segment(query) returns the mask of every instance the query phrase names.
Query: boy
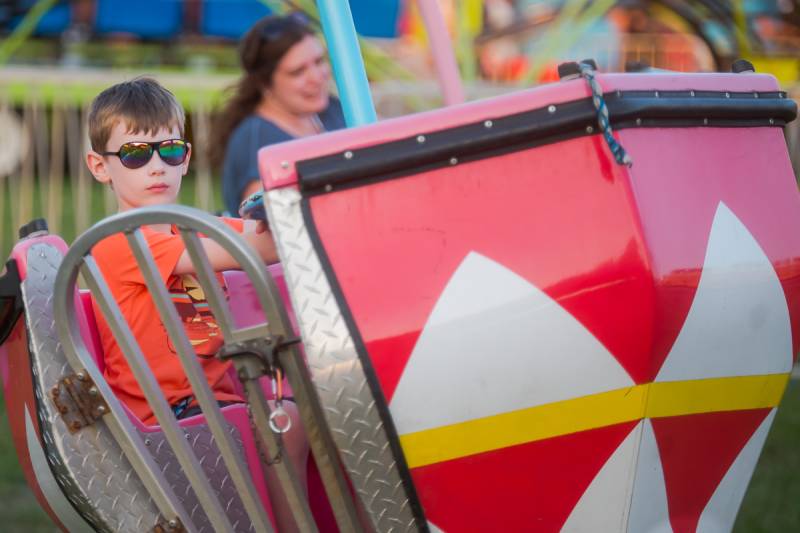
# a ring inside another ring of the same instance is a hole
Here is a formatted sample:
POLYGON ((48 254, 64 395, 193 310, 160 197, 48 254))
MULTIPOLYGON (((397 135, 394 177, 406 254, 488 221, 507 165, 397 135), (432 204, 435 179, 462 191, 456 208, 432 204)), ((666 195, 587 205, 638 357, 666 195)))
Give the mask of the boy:
MULTIPOLYGON (((184 113, 173 94, 150 78, 139 78, 109 87, 94 99, 89 112, 88 124, 91 147, 86 156, 87 166, 97 181, 112 187, 120 212, 144 206, 172 204, 176 202, 182 178, 187 172, 192 147, 184 139, 184 113)), ((117 233, 94 246, 92 254, 176 416, 183 418, 199 412, 191 387, 124 235, 117 233)), ((142 229, 161 276, 168 288, 217 401, 223 404, 240 401, 228 372, 231 362, 223 362, 213 357, 223 342, 219 329, 208 309, 203 292, 193 275, 194 269, 181 237, 168 225, 151 225, 142 229)), ((117 343, 100 310, 95 303, 95 311, 106 364, 105 378, 120 399, 146 424, 157 424, 156 420, 117 343)), ((233 219, 222 220, 237 230, 267 263, 278 260, 273 240, 263 224, 233 219)), ((222 247, 208 239, 200 238, 211 265, 217 271, 237 268, 238 264, 222 247)))

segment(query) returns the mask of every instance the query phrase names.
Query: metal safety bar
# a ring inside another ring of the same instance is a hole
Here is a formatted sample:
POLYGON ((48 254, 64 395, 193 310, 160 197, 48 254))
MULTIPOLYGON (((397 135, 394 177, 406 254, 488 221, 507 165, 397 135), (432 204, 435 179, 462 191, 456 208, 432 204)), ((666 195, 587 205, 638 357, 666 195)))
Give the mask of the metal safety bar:
MULTIPOLYGON (((314 388, 297 347, 287 348, 283 340, 291 337, 291 330, 274 282, 260 259, 229 226, 201 211, 183 206, 154 206, 115 215, 96 225, 77 239, 65 257, 57 276, 54 306, 56 321, 69 362, 76 370, 88 372, 109 406, 112 415, 103 417, 164 515, 179 520, 189 530, 193 530, 185 510, 164 480, 118 401, 96 368, 82 339, 74 312, 75 285, 79 269, 93 293, 120 346, 192 488, 216 531, 233 531, 232 526, 180 428, 95 262, 89 254, 93 246, 103 239, 117 233, 125 233, 164 324, 175 346, 196 398, 204 414, 247 513, 257 531, 272 532, 271 525, 257 494, 251 477, 226 429, 225 421, 157 269, 140 227, 153 224, 174 224, 178 227, 214 315, 224 335, 225 345, 221 352, 231 359, 243 384, 258 438, 272 457, 280 452, 280 436, 270 429, 270 407, 257 380, 278 367, 283 369, 292 387, 326 491, 334 509, 337 523, 342 531, 360 531, 355 508, 314 388), (249 276, 268 323, 242 328, 236 327, 224 296, 206 256, 198 232, 220 244, 249 276)), ((290 461, 278 461, 268 467, 274 468, 298 528, 302 531, 317 531, 304 491, 290 461)))
MULTIPOLYGON (((93 258, 85 257, 81 272, 92 293, 98 296, 97 301, 133 373, 154 413, 188 480, 216 531, 234 531, 219 501, 212 497, 213 491, 186 439, 152 372, 149 367, 139 346, 122 314, 93 258)), ((61 319, 56 311, 56 321, 61 319)))
MULTIPOLYGON (((177 530, 180 523, 186 531, 195 531, 188 514, 156 464, 123 408, 94 362, 82 338, 75 311, 75 287, 83 254, 68 252, 56 277, 54 300, 54 313, 55 321, 67 361, 76 372, 88 375, 109 407, 110 412, 102 418, 169 525, 177 530)), ((127 328, 116 305, 111 305, 103 311, 109 319, 109 323, 121 323, 127 328), (115 319, 110 319, 115 311, 119 316, 115 319)), ((107 285, 103 282, 100 286, 95 287, 102 301, 112 301, 107 285)), ((93 280, 103 278, 99 275, 90 275, 86 279, 91 286, 93 280)), ((97 267, 92 262, 87 268, 96 271, 97 267)))

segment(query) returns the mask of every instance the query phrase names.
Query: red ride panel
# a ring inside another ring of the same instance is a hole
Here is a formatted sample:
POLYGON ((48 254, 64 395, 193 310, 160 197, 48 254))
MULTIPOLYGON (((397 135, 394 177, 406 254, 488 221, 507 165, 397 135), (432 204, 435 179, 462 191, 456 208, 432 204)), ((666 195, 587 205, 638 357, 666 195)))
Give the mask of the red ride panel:
POLYGON ((781 130, 777 128, 713 128, 665 129, 620 130, 620 139, 635 158, 635 164, 630 170, 632 190, 642 218, 642 225, 656 284, 656 317, 652 358, 652 376, 656 374, 682 326, 696 289, 714 216, 720 202, 724 202, 746 227, 775 267, 785 293, 789 309, 795 358, 800 346, 800 259, 797 255, 800 243, 800 199, 781 130), (669 153, 665 158, 664 149, 668 145, 669 153))
POLYGON ((560 530, 583 493, 611 455, 635 426, 636 421, 512 447, 414 469, 412 474, 429 521, 444 531, 462 532, 517 531, 556 532, 560 530))
POLYGON ((366 347, 387 400, 391 398, 416 339, 447 282, 466 255, 472 250, 500 263, 544 291, 582 323, 604 344, 638 383, 649 378, 649 362, 640 356, 650 348, 653 304, 652 284, 638 225, 622 167, 612 165, 600 138, 582 138, 537 148, 311 198, 310 204, 315 225, 366 347))

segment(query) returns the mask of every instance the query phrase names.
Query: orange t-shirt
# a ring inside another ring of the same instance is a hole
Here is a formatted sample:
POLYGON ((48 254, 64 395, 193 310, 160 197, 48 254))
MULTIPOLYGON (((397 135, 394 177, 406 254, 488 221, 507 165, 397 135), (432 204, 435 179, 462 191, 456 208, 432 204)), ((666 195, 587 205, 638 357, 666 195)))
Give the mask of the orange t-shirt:
MULTIPOLYGON (((162 321, 125 236, 121 233, 110 236, 93 247, 92 254, 169 404, 173 405, 194 394, 189 381, 183 370, 179 357, 162 321)), ((186 248, 179 234, 163 233, 142 226, 142 231, 159 272, 177 309, 189 339, 195 350, 217 401, 241 401, 241 396, 237 395, 228 372, 231 362, 223 362, 214 357, 223 342, 222 333, 211 312, 202 288, 194 275, 173 275, 174 268, 186 248)), ((93 304, 105 361, 105 378, 118 397, 146 424, 157 424, 155 417, 96 301, 93 304)), ((243 229, 243 220, 222 218, 225 223, 241 233, 243 229)))

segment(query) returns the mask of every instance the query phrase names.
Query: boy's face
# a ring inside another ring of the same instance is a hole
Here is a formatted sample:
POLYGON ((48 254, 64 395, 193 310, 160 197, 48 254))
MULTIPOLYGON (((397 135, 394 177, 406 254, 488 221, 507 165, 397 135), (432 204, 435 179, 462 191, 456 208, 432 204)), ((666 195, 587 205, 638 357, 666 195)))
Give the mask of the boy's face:
MULTIPOLYGON (((91 150, 87 155, 87 165, 97 181, 110 184, 115 194, 120 212, 143 206, 171 204, 176 202, 182 179, 188 169, 190 151, 183 163, 177 166, 172 166, 163 161, 156 150, 144 166, 134 169, 126 168, 116 155, 102 155, 91 150)), ((181 135, 177 128, 170 129, 164 128, 152 135, 129 132, 127 124, 121 121, 115 124, 105 148, 107 152, 118 152, 122 145, 129 142, 158 142, 171 139, 180 139, 181 135)))

